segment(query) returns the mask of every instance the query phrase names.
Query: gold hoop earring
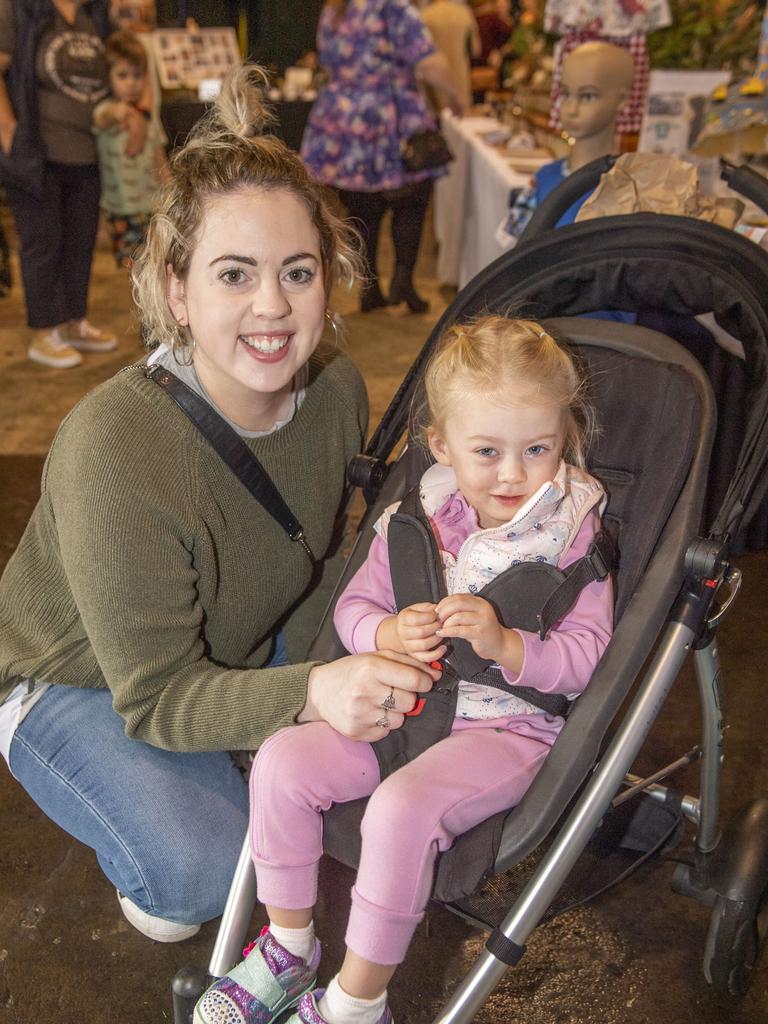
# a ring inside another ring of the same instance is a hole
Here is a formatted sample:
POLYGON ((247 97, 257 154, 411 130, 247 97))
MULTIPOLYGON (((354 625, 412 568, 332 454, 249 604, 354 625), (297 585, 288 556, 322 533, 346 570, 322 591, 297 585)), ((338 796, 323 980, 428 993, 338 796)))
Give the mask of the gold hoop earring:
POLYGON ((331 327, 334 333, 336 347, 338 348, 343 329, 337 314, 329 308, 325 308, 324 317, 326 321, 331 327))
POLYGON ((191 342, 181 342, 181 331, 172 335, 171 344, 171 351, 175 362, 180 366, 190 366, 193 362, 193 357, 196 345, 194 337, 191 338, 191 342), (179 359, 179 350, 182 350, 184 358, 179 359))

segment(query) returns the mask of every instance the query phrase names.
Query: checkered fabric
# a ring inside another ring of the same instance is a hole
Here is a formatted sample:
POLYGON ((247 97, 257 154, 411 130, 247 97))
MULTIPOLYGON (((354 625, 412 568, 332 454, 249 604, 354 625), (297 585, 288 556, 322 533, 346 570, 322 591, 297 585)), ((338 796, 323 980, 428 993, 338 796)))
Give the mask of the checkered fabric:
POLYGON ((617 119, 616 130, 618 134, 631 134, 640 132, 649 82, 650 66, 645 36, 642 32, 624 37, 603 34, 600 18, 589 24, 578 29, 568 31, 556 45, 550 108, 549 127, 557 132, 561 130, 559 111, 560 105, 560 79, 563 60, 572 50, 586 42, 601 41, 624 47, 630 52, 635 64, 634 80, 629 97, 617 119))
POLYGON ((627 37, 635 33, 650 33, 673 23, 672 13, 668 0, 546 0, 543 28, 547 32, 562 36, 570 30, 575 30, 599 22, 601 31, 607 36, 618 37, 627 37))

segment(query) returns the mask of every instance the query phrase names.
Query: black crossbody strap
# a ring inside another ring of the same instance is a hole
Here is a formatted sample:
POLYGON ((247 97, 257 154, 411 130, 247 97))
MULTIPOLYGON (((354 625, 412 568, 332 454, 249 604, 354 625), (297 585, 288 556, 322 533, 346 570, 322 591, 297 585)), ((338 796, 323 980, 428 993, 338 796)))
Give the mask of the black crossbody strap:
POLYGON ((171 372, 160 364, 147 370, 147 377, 162 387, 206 438, 234 474, 288 535, 291 541, 300 543, 313 563, 315 559, 305 537, 304 530, 287 505, 263 466, 240 437, 211 406, 171 372))

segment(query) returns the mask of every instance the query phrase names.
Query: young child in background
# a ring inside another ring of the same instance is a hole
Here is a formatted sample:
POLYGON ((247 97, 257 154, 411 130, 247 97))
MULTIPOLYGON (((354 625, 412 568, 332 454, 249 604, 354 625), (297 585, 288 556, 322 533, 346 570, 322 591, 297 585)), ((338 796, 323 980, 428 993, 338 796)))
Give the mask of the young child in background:
MULTIPOLYGON (((252 769, 250 838, 260 900, 265 904, 270 923, 231 974, 216 983, 200 1000, 193 1019, 200 1024, 267 1024, 294 1003, 299 1005, 287 1024, 391 1024, 386 987, 406 951, 429 898, 437 854, 474 825, 520 802, 565 721, 520 697, 490 686, 460 682, 452 733, 383 779, 373 745, 349 740, 321 721, 280 730, 261 746, 252 769), (343 965, 326 990, 312 991, 321 952, 312 927, 318 864, 322 851, 322 811, 337 803, 370 796, 362 826, 362 851, 352 900, 343 965)), ((396 611, 386 537, 395 505, 381 515, 368 555, 337 603, 333 622, 349 652, 388 650, 429 663, 444 656, 448 639, 464 638, 478 655, 498 664, 507 683, 574 698, 586 687, 612 633, 613 594, 610 577, 588 584, 547 637, 502 625, 492 605, 476 593, 497 575, 521 561, 543 561, 563 569, 585 555, 597 533, 605 497, 601 485, 585 471, 585 433, 591 421, 582 379, 570 355, 533 321, 489 317, 448 329, 426 371, 427 441, 436 462, 422 476, 419 495, 438 544, 448 596, 437 604, 421 603, 396 611)), ((375 723, 385 734, 403 725, 405 715, 414 708, 414 694, 382 686, 382 715, 375 723)))
POLYGON ((140 41, 130 32, 115 32, 105 40, 105 53, 109 74, 111 95, 94 109, 94 123, 102 185, 102 204, 110 227, 114 256, 119 266, 131 268, 133 251, 143 242, 146 228, 151 214, 157 185, 169 173, 164 146, 165 137, 160 126, 137 106, 145 86, 148 69, 147 54, 140 41))

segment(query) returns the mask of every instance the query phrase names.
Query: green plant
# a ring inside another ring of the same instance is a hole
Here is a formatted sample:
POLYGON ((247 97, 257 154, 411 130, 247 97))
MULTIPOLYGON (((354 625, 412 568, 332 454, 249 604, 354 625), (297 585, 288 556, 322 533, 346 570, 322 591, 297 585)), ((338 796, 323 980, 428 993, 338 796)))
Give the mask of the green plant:
POLYGON ((712 0, 671 0, 672 26, 658 30, 648 37, 648 47, 651 66, 655 68, 696 69, 729 69, 735 77, 743 77, 753 73, 756 67, 761 25, 762 10, 755 2, 712 0))

